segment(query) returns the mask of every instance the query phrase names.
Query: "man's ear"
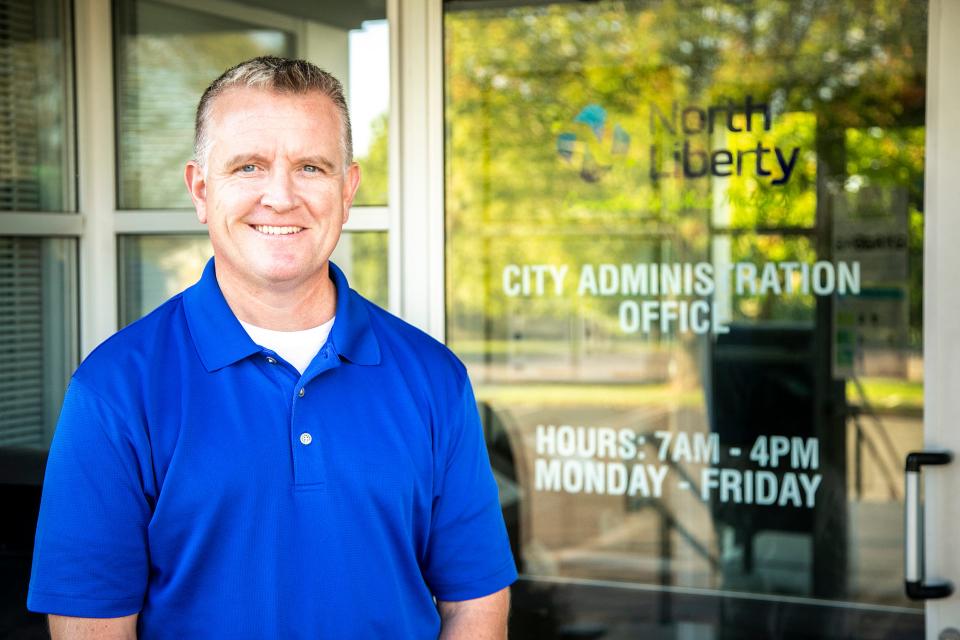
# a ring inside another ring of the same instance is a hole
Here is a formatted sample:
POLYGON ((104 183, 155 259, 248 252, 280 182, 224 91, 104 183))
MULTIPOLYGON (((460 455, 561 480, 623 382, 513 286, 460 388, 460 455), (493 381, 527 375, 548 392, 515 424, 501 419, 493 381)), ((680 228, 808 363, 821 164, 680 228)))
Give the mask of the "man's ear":
POLYGON ((347 224, 350 209, 360 183, 361 173, 359 165, 355 162, 350 164, 345 173, 343 191, 343 224, 347 224))
POLYGON ((186 163, 184 173, 184 177, 187 188, 195 207, 197 217, 202 224, 206 224, 207 220, 206 199, 206 177, 203 170, 196 161, 192 160, 186 163))

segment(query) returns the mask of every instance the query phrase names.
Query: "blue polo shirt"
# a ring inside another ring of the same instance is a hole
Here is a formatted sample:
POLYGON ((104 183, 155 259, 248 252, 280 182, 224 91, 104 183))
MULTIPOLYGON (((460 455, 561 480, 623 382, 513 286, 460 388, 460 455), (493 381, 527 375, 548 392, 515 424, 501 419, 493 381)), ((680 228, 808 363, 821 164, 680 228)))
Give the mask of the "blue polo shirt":
POLYGON ((516 576, 472 391, 463 365, 442 344, 357 295, 334 264, 329 267, 337 292, 337 316, 329 339, 302 376, 276 354, 255 344, 239 324, 218 287, 212 259, 199 282, 105 342, 84 361, 71 380, 49 455, 27 606, 33 611, 83 617, 117 617, 139 612, 139 638, 250 638, 436 638, 441 624, 433 599, 456 601, 488 595, 512 583, 516 576))

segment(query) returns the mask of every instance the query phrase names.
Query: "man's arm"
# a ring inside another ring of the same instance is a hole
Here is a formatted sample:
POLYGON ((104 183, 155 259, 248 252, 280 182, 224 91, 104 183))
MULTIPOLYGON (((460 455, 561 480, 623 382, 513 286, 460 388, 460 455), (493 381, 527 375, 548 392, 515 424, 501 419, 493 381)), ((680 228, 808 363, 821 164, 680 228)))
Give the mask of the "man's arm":
POLYGON ((137 640, 137 624, 138 614, 131 615, 117 618, 83 618, 53 615, 48 616, 52 640, 137 640))
POLYGON ((438 602, 438 606, 442 624, 439 640, 505 640, 507 636, 507 622, 510 602, 509 587, 487 596, 464 601, 438 602))

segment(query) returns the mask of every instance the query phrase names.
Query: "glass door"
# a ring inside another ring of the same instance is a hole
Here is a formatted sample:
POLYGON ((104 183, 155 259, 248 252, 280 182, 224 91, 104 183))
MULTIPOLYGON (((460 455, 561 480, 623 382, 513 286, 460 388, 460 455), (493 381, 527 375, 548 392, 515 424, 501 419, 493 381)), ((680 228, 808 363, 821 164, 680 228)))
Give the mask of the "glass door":
POLYGON ((446 275, 446 340, 471 369, 521 577, 514 591, 513 633, 520 638, 922 638, 925 608, 904 595, 904 458, 924 446, 923 268, 928 6, 907 0, 806 3, 709 1, 485 2, 461 0, 444 3, 446 275))

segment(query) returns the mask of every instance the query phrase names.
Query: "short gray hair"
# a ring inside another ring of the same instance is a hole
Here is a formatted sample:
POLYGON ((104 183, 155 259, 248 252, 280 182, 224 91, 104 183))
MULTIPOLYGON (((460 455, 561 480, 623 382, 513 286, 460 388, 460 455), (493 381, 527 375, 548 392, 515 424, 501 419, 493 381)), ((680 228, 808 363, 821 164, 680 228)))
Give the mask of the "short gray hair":
POLYGON ((331 74, 304 60, 283 58, 272 56, 261 56, 243 62, 227 70, 207 87, 200 100, 196 113, 194 147, 194 160, 205 170, 212 143, 209 133, 209 125, 214 102, 218 96, 230 89, 247 87, 297 95, 318 92, 332 100, 340 115, 341 125, 340 143, 345 165, 349 165, 353 158, 351 127, 348 108, 341 83, 331 74))

